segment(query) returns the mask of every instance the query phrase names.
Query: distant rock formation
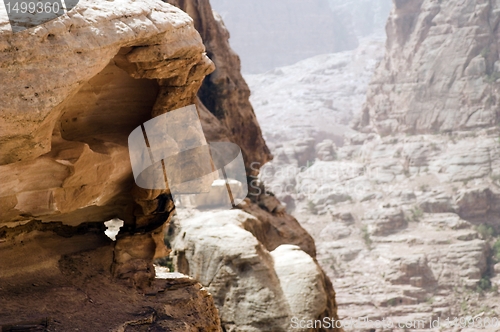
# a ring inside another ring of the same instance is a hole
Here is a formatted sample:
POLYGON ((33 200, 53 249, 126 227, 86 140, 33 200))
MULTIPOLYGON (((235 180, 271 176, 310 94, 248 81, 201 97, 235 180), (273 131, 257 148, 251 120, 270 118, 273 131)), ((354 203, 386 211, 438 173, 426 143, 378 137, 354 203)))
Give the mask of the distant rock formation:
POLYGON ((500 123, 500 106, 498 98, 500 67, 498 42, 499 34, 500 5, 493 1, 478 2, 470 0, 458 2, 448 1, 418 0, 414 1, 396 0, 394 7, 387 25, 387 35, 386 54, 371 83, 362 117, 357 127, 367 131, 371 127, 382 135, 398 132, 417 133, 432 133, 492 127, 500 123))
MULTIPOLYGON (((338 144, 333 158, 325 158, 328 140, 321 142, 283 135, 284 129, 280 124, 295 121, 302 115, 307 120, 320 105, 294 103, 273 120, 271 109, 285 109, 287 92, 292 91, 290 101, 301 95, 307 101, 328 95, 324 89, 329 80, 347 81, 348 77, 360 78, 353 59, 339 70, 322 56, 261 75, 251 75, 250 86, 258 91, 253 95, 257 116, 265 115, 262 128, 265 136, 281 134, 282 142, 270 147, 276 158, 261 169, 260 176, 268 190, 287 203, 287 207, 315 240, 318 262, 334 282, 340 317, 367 317, 374 320, 382 318, 395 322, 426 321, 425 328, 429 328, 429 318, 444 320, 454 317, 480 317, 484 320, 494 320, 500 313, 497 303, 500 284, 500 137, 498 94, 499 66, 497 45, 500 5, 493 1, 429 1, 397 0, 389 19, 386 53, 370 85, 366 104, 361 89, 345 90, 347 104, 356 107, 351 114, 360 114, 356 133, 346 133, 344 144, 338 144), (312 66, 322 59, 331 71, 312 66), (295 89, 288 89, 297 78, 304 79, 295 89), (306 84, 316 80, 324 84, 306 84)), ((294 122, 294 132, 313 132, 308 121, 294 122)), ((336 134, 339 121, 332 116, 323 124, 336 134)), ((353 80, 358 87, 366 88, 361 79, 353 80)), ((360 327, 348 327, 346 331, 360 331, 360 327)), ((339 95, 343 88, 331 92, 339 95)))
MULTIPOLYGON (((252 90, 251 101, 256 111, 257 116, 267 142, 272 147, 281 145, 293 139, 300 145, 304 145, 310 138, 316 139, 318 144, 325 139, 331 139, 338 144, 342 144, 344 134, 351 132, 349 124, 353 118, 358 118, 366 98, 367 89, 374 72, 376 66, 383 57, 385 37, 370 36, 360 40, 360 45, 356 50, 329 54, 318 55, 295 64, 257 75, 244 75, 252 90), (288 119, 283 122, 279 119, 288 119)), ((273 149, 276 158, 280 158, 280 153, 277 149, 273 149)))
POLYGON ((281 66, 290 65, 296 62, 316 55, 354 49, 357 45, 357 39, 354 33, 338 13, 331 10, 328 0, 310 0, 306 1, 296 0, 242 0, 238 1, 226 0, 212 0, 212 6, 223 18, 232 36, 230 40, 231 45, 243 60, 243 73, 261 73, 281 66))

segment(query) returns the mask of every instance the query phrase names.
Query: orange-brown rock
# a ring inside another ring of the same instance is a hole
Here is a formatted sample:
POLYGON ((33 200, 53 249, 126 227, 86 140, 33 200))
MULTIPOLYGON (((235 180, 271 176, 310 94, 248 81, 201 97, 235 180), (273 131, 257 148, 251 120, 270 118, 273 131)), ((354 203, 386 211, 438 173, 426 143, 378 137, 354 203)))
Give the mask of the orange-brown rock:
POLYGON ((94 331, 137 331, 146 326, 175 331, 204 328, 209 331, 220 331, 217 311, 209 294, 193 281, 171 282, 175 286, 164 285, 156 279, 152 259, 167 253, 163 243, 163 227, 175 208, 167 190, 144 190, 135 186, 128 154, 127 138, 131 131, 152 117, 196 102, 196 95, 203 78, 215 68, 206 55, 204 45, 189 16, 173 6, 154 0, 109 2, 82 0, 75 9, 56 19, 34 28, 13 35, 2 17, 0 24, 0 77, 2 81, 0 120, 0 268, 1 329, 17 329, 44 324, 57 331, 67 331, 77 328, 94 331), (104 235, 104 221, 118 217, 125 222, 115 244, 104 235), (127 281, 118 284, 113 277, 127 281))

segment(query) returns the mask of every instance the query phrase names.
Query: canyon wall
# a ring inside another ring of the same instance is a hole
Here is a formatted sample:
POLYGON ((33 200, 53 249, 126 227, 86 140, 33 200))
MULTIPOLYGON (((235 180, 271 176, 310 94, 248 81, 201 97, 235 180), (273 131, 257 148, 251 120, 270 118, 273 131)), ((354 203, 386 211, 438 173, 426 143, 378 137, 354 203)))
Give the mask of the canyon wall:
POLYGON ((369 131, 371 127, 384 136, 395 132, 420 133, 432 133, 492 127, 499 124, 500 110, 497 98, 500 74, 499 51, 498 47, 500 12, 497 1, 438 1, 426 0, 410 1, 396 0, 387 26, 387 35, 386 54, 376 73, 370 86, 365 107, 358 127, 369 131))
MULTIPOLYGON (((203 127, 208 140, 230 140, 240 145, 244 153, 250 187, 249 197, 236 208, 244 211, 209 212, 181 211, 170 228, 167 240, 171 247, 176 270, 196 278, 212 293, 221 315, 222 328, 229 331, 289 331, 292 317, 307 319, 337 318, 337 307, 332 283, 317 263, 315 243, 294 217, 287 214, 277 199, 255 184, 260 167, 272 158, 263 138, 252 107, 249 101, 250 91, 241 74, 239 58, 229 46, 229 34, 221 19, 212 9, 208 0, 194 0, 180 1, 172 0, 171 2, 187 12, 193 19, 206 47, 207 55, 215 62, 216 70, 206 77, 198 95, 203 127), (297 257, 306 263, 301 268, 288 264, 286 257, 297 257), (300 279, 296 286, 290 279, 300 279)), ((340 330, 333 327, 315 329, 315 331, 335 331, 340 330)))
POLYGON ((0 326, 4 329, 47 328, 51 330, 66 331, 84 327, 93 331, 136 331, 146 326, 170 330, 203 328, 209 331, 220 331, 220 322, 212 298, 197 282, 185 276, 171 275, 162 279, 154 279, 153 258, 167 254, 163 241, 163 226, 169 219, 174 207, 167 190, 146 190, 135 186, 128 155, 127 138, 131 131, 151 117, 195 102, 203 78, 215 68, 205 53, 204 45, 189 16, 172 6, 156 1, 131 2, 126 0, 112 2, 82 1, 69 13, 35 28, 12 34, 5 19, 0 24, 1 55, 0 76, 2 80, 0 123, 0 171, 2 182, 0 193, 0 255, 1 303, 0 326), (115 243, 106 237, 104 222, 112 218, 121 218, 125 223, 115 243))
MULTIPOLYGON (((419 330, 431 329, 430 320, 451 321, 456 317, 480 317, 481 321, 494 320, 500 313, 498 302, 500 279, 500 137, 498 98, 499 56, 497 47, 500 6, 499 1, 414 1, 396 0, 387 25, 386 52, 369 85, 356 74, 356 56, 342 60, 344 71, 332 66, 341 56, 318 57, 249 79, 250 87, 258 92, 254 96, 256 113, 272 119, 269 110, 284 109, 284 98, 275 91, 287 92, 290 82, 302 77, 301 92, 304 96, 323 96, 325 84, 303 84, 316 81, 329 82, 319 74, 357 78, 355 88, 345 94, 350 106, 361 105, 351 114, 360 114, 355 127, 359 132, 347 132, 342 145, 329 138, 323 141, 285 139, 271 149, 276 158, 262 168, 260 177, 271 192, 287 203, 287 207, 316 241, 317 260, 334 282, 341 319, 362 318, 394 322, 383 331, 399 331, 398 324, 420 321, 419 330), (315 67, 322 59, 329 72, 315 67), (366 103, 360 92, 368 86, 366 103)), ((310 105, 298 105, 280 113, 279 123, 293 123, 302 114, 310 114, 310 105)), ((284 133, 284 127, 263 125, 264 136, 284 133)), ((308 122, 294 123, 296 132, 312 132, 308 122)), ((340 122, 332 116, 324 125, 335 133, 340 122)), ((350 326, 345 331, 375 330, 376 325, 350 326)), ((453 324, 442 324, 442 331, 455 331, 453 324)), ((344 102, 339 98, 328 104, 333 109, 344 102)))

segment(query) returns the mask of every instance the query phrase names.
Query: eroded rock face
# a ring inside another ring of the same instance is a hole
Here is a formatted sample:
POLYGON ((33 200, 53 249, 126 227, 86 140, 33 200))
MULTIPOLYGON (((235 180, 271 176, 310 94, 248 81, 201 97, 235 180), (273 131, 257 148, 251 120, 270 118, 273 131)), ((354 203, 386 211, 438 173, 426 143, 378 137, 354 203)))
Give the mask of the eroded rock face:
POLYGON ((152 214, 156 207, 154 202, 146 208, 142 201, 154 201, 162 192, 136 192, 135 197, 142 209, 137 210, 134 217, 134 202, 130 192, 133 186, 127 154, 127 137, 131 130, 150 117, 194 102, 197 90, 204 76, 214 68, 206 56, 199 36, 188 17, 173 7, 152 1, 122 12, 104 4, 92 9, 93 3, 84 4, 71 13, 32 30, 13 35, 4 31, 4 83, 12 79, 12 84, 5 84, 2 117, 2 140, 8 142, 1 146, 2 173, 8 185, 2 187, 2 222, 35 218, 45 221, 62 221, 72 225, 92 221, 104 221, 111 215, 122 218, 128 224, 140 223, 147 226, 148 220, 140 217, 152 214), (19 50, 14 55, 7 56, 14 46, 19 50))
MULTIPOLYGON (((340 317, 367 317, 373 320, 384 318, 400 323, 419 319, 429 321, 430 317, 481 316, 491 319, 499 314, 497 288, 500 284, 498 248, 499 244, 500 150, 496 94, 498 3, 491 1, 471 1, 453 2, 424 1, 396 1, 388 25, 387 52, 370 85, 364 110, 356 107, 364 102, 360 88, 345 94, 354 115, 361 113, 361 122, 356 133, 346 133, 344 144, 336 143, 335 159, 325 159, 324 149, 315 148, 313 160, 301 168, 293 148, 298 140, 287 134, 281 123, 294 123, 293 132, 312 133, 305 138, 315 138, 307 120, 302 125, 292 122, 314 113, 307 105, 285 108, 287 98, 280 98, 279 91, 285 91, 297 77, 298 68, 304 80, 315 82, 319 75, 336 79, 338 71, 322 71, 314 65, 319 56, 293 66, 250 78, 257 114, 262 116, 264 136, 280 138, 282 142, 270 147, 276 158, 261 170, 260 177, 269 191, 284 202, 316 242, 317 260, 335 284, 340 317), (279 115, 280 121, 273 122, 272 109, 287 109, 279 115)), ((325 85, 300 86, 304 99, 323 95, 325 85)), ((323 120, 330 133, 337 133, 341 118, 323 120)), ((358 73, 355 66, 344 66, 343 78, 358 73)), ((290 100, 300 93, 296 83, 297 90, 290 93, 290 100)), ((347 331, 360 331, 359 327, 349 327, 347 331)), ((328 60, 323 63, 332 69, 328 60)), ((398 331, 396 326, 387 331, 398 331)))
POLYGON ((323 271, 312 258, 298 247, 293 245, 282 245, 271 252, 274 262, 274 267, 290 309, 292 317, 300 317, 305 320, 313 320, 319 317, 325 311, 327 304, 327 292, 325 288, 325 283, 323 271))
POLYGON ((490 127, 498 124, 500 116, 497 97, 500 74, 498 42, 498 20, 500 16, 500 5, 494 1, 481 1, 469 0, 460 2, 446 1, 419 0, 417 1, 396 1, 387 26, 387 35, 386 54, 371 83, 359 128, 371 126, 383 135, 396 132, 429 133, 490 127))
MULTIPOLYGON (((212 212, 182 211, 170 226, 168 239, 172 249, 172 255, 176 269, 197 279, 210 291, 220 312, 222 326, 225 331, 290 331, 293 316, 303 320, 312 320, 330 317, 336 318, 335 294, 329 280, 316 262, 314 244, 308 235, 297 223, 297 227, 303 232, 305 239, 292 238, 293 231, 282 218, 281 225, 273 224, 260 215, 258 218, 240 210, 212 212), (273 239, 267 236, 276 232, 280 234, 273 239), (295 242, 302 246, 286 244, 295 242), (307 247, 303 242, 309 242, 307 247)), ((250 211, 251 202, 247 200, 244 209, 250 211)), ((313 331, 337 331, 333 329, 316 329, 313 331)))
POLYGON ((212 294, 219 308, 224 328, 230 331, 286 331, 290 318, 290 310, 274 268, 273 258, 262 244, 249 232, 244 229, 242 223, 252 223, 253 216, 236 210, 217 213, 204 213, 196 217, 183 220, 174 224, 175 230, 171 241, 172 249, 176 258, 177 269, 183 273, 188 274, 199 280, 212 294))
POLYGON ((42 319, 44 315, 57 316, 57 330, 63 331, 84 326, 92 330, 136 330, 140 324, 175 330, 206 328, 212 332, 220 329, 217 313, 209 294, 193 281, 186 282, 166 279, 177 290, 171 294, 178 302, 163 299, 165 290, 171 287, 159 285, 154 279, 153 258, 167 254, 163 241, 163 225, 167 222, 174 207, 167 190, 143 190, 134 185, 128 153, 127 138, 131 131, 151 117, 196 102, 196 95, 203 78, 215 68, 204 52, 205 48, 189 16, 173 6, 157 1, 132 2, 125 0, 113 2, 83 1, 66 15, 32 29, 12 35, 4 21, 1 25, 0 40, 2 91, 0 98, 3 107, 0 113, 0 172, 3 183, 0 193, 0 274, 4 303, 0 324, 26 325, 26 321, 42 319), (122 218, 124 225, 115 244, 105 237, 103 223, 111 218, 122 218), (107 307, 79 309, 95 300, 107 307), (58 301, 63 295, 74 300, 68 302, 58 301), (143 307, 150 307, 152 312, 140 313, 143 307), (31 287, 40 287, 33 298, 31 287), (173 322, 165 321, 166 316, 178 318, 173 322), (124 279, 126 284, 117 283, 113 278, 124 279), (187 315, 200 316, 198 320, 190 320, 187 315), (144 299, 143 293, 151 293, 151 298, 144 299), (132 302, 127 310, 122 304, 132 302), (22 311, 16 306, 24 302, 22 311), (127 288, 127 284, 141 290, 127 288), (76 309, 81 315, 73 315, 76 309))

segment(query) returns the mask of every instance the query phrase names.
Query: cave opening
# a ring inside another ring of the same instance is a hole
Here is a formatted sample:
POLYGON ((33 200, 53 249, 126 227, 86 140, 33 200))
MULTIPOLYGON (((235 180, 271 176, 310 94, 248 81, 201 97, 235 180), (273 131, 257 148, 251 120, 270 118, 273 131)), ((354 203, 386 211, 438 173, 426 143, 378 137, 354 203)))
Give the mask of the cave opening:
POLYGON ((63 185, 64 198, 58 207, 61 214, 51 217, 49 221, 55 220, 74 225, 84 222, 103 222, 118 218, 128 224, 133 223, 133 199, 130 193, 134 185, 128 150, 128 136, 136 128, 151 118, 152 111, 159 94, 160 86, 156 79, 135 78, 129 74, 134 72, 136 64, 129 62, 126 56, 133 48, 123 46, 109 64, 87 82, 82 83, 78 91, 64 101, 61 107, 61 115, 53 130, 50 156, 68 168, 72 175, 66 179, 63 185))
POLYGON ((126 145, 126 140, 128 136, 135 128, 151 118, 151 113, 159 92, 159 85, 157 80, 131 77, 123 68, 131 65, 126 58, 126 54, 133 48, 122 48, 103 70, 81 86, 78 92, 65 103, 60 120, 59 127, 62 138, 66 140, 84 142, 96 148, 96 140, 117 142, 126 145))

